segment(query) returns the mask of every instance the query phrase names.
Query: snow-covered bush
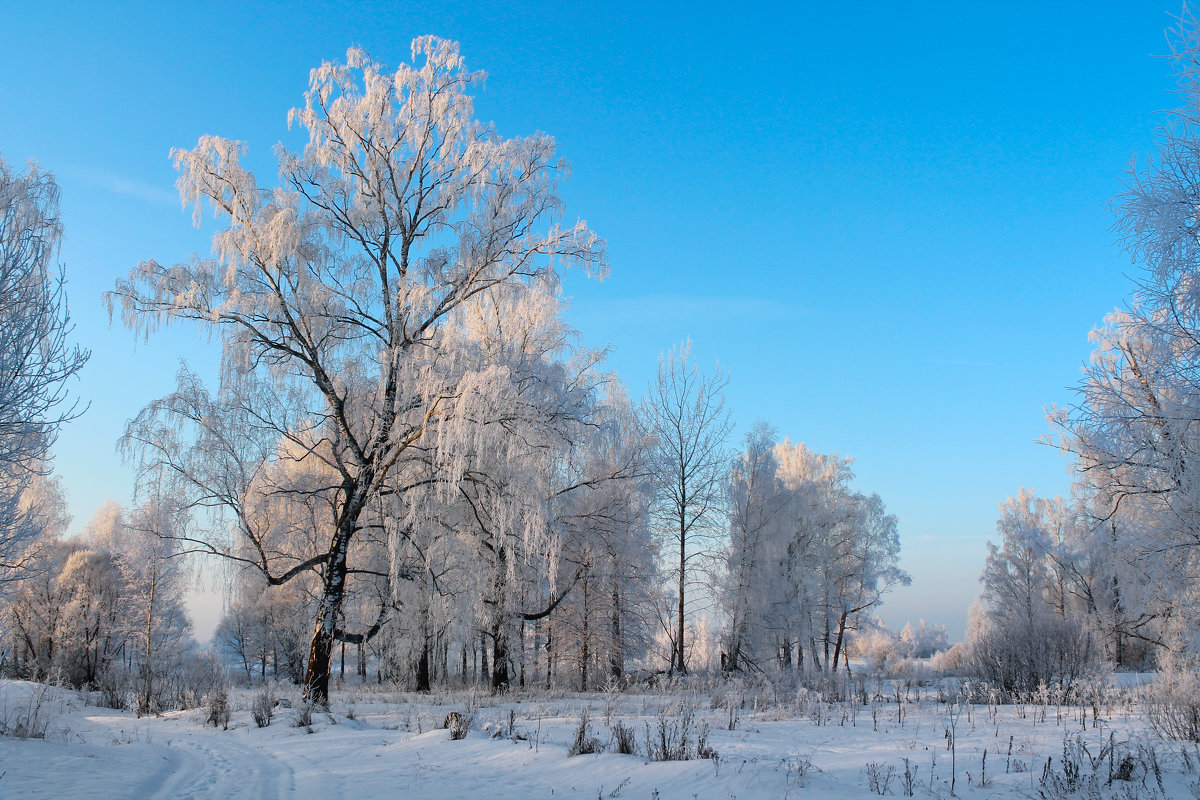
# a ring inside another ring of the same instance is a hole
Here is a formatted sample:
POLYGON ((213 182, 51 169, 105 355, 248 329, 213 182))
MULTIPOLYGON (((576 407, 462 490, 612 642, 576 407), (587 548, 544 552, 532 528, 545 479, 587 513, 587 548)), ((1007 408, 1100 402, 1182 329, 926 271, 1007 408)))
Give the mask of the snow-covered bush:
POLYGON ((1077 620, 1049 615, 1038 618, 1030 626, 1011 618, 996 619, 976 629, 968 640, 968 652, 965 659, 966 672, 1008 693, 1031 692, 1042 686, 1069 688, 1078 680, 1095 674, 1101 668, 1083 628, 1077 620))
POLYGON ((667 708, 659 713, 656 726, 652 730, 648 723, 646 733, 646 753, 649 761, 679 761, 697 758, 715 758, 718 753, 708 744, 709 724, 702 720, 697 724, 694 706, 682 702, 671 714, 667 708))
POLYGON ((947 675, 966 675, 971 647, 965 642, 957 642, 948 649, 932 656, 929 662, 930 668, 935 672, 947 675))
POLYGON ((637 754, 636 739, 634 727, 626 726, 619 720, 613 724, 611 731, 613 748, 617 753, 629 755, 637 754))
POLYGON ((451 711, 446 716, 443 723, 443 728, 449 731, 451 740, 461 740, 466 738, 474 723, 474 719, 472 715, 455 711, 451 711))
POLYGON ((313 713, 315 705, 313 702, 305 701, 298 708, 294 722, 294 726, 300 728, 305 728, 308 732, 312 732, 313 713))
POLYGON ((568 757, 584 754, 592 754, 602 752, 603 747, 599 739, 593 735, 590 728, 589 709, 585 706, 581 712, 580 719, 575 732, 573 742, 567 753, 568 757))
POLYGON ((1146 712, 1151 723, 1159 733, 1169 738, 1200 743, 1200 677, 1194 672, 1176 672, 1168 671, 1163 673, 1146 694, 1146 712))
POLYGON ((271 723, 274 713, 275 700, 272 689, 266 686, 254 696, 251 709, 252 716, 258 728, 268 727, 271 723))
POLYGON ((0 736, 8 736, 23 739, 44 739, 49 728, 50 716, 45 709, 48 688, 43 684, 30 684, 28 693, 23 702, 15 702, 11 705, 6 701, 0 709, 0 736))
POLYGON ((939 674, 940 670, 936 669, 928 660, 924 659, 905 658, 898 661, 892 666, 891 673, 894 677, 903 681, 905 686, 918 686, 931 681, 939 674))
POLYGON ((223 689, 219 689, 208 696, 206 702, 208 710, 207 724, 228 730, 231 714, 227 692, 223 689))
POLYGON ((889 794, 889 786, 895 774, 895 765, 880 763, 866 763, 865 770, 869 789, 875 794, 884 795, 889 794))

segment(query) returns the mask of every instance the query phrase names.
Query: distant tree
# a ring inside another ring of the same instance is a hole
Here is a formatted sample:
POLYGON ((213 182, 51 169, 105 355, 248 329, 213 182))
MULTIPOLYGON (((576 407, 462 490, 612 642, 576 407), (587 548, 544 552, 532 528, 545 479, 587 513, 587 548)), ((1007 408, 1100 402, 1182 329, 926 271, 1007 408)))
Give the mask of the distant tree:
POLYGON ((267 646, 267 629, 266 618, 257 599, 236 596, 213 632, 213 642, 223 654, 235 658, 241 665, 248 685, 251 681, 255 667, 261 665, 261 672, 265 679, 267 646))
POLYGON ((769 597, 776 587, 768 585, 770 570, 764 571, 766 552, 779 538, 787 496, 779 480, 775 451, 777 435, 774 429, 761 420, 745 435, 743 451, 736 457, 728 474, 726 487, 729 516, 729 540, 721 599, 729 615, 722 666, 726 671, 736 671, 754 663, 751 647, 767 614, 763 606, 770 603, 769 597))
POLYGON ((645 465, 645 444, 632 408, 621 387, 615 385, 601 406, 594 425, 576 445, 555 490, 554 525, 561 538, 559 585, 575 582, 569 597, 546 619, 547 636, 564 645, 561 662, 573 662, 580 689, 587 690, 606 680, 617 681, 624 675, 626 659, 644 653, 651 620, 644 614, 657 587, 656 548, 650 528, 648 507, 652 491, 645 465))
MULTIPOLYGON (((836 671, 844 649, 846 632, 853 629, 859 616, 881 603, 884 596, 896 586, 908 586, 911 582, 910 576, 898 567, 900 548, 897 517, 887 513, 883 501, 876 493, 869 496, 855 493, 849 497, 852 509, 851 525, 832 544, 832 564, 836 568, 829 573, 833 594, 832 616, 836 617, 831 670, 836 671)), ((829 636, 827 631, 825 639, 828 648, 829 636)))
POLYGON ((899 636, 899 644, 905 656, 912 658, 928 658, 939 652, 945 651, 949 646, 949 634, 945 625, 928 625, 925 620, 921 619, 916 627, 911 622, 906 623, 899 636))
POLYGON ((858 616, 876 607, 893 587, 909 583, 909 575, 898 568, 900 546, 895 515, 889 515, 879 495, 864 495, 851 489, 853 459, 835 454, 821 454, 786 441, 776 448, 781 480, 788 494, 786 535, 781 560, 784 594, 791 601, 787 629, 797 636, 797 655, 802 660, 804 643, 808 643, 812 667, 836 670, 843 655, 846 632, 854 629, 858 616))
POLYGON ((72 328, 66 302, 64 273, 56 262, 63 231, 59 213, 59 189, 52 176, 32 164, 25 173, 17 173, 0 157, 0 584, 18 577, 15 570, 24 563, 24 545, 43 529, 37 506, 21 499, 35 478, 48 472, 48 455, 62 424, 80 413, 78 405, 71 402, 66 383, 82 369, 90 352, 69 342, 72 328))
POLYGON ((1010 498, 1000 505, 1001 514, 996 526, 1002 540, 999 545, 988 542, 988 556, 982 578, 985 599, 994 610, 1031 629, 1038 618, 1050 612, 1047 595, 1051 587, 1048 555, 1050 547, 1048 527, 1052 524, 1048 517, 1061 507, 1061 500, 1056 503, 1035 496, 1030 490, 1021 489, 1016 498, 1010 498))
POLYGON ((984 609, 968 633, 969 668, 978 676, 1007 691, 1031 691, 1041 685, 1068 685, 1093 671, 1099 662, 1099 654, 1084 626, 1082 615, 1067 612, 1065 582, 1053 555, 1067 511, 1061 499, 1047 500, 1023 488, 1016 496, 1001 504, 997 527, 1001 540, 999 545, 989 542, 986 565, 982 576, 984 609))
POLYGON ((107 703, 124 707, 131 698, 137 713, 154 713, 179 704, 182 691, 190 691, 182 684, 181 669, 196 658, 190 623, 184 610, 185 571, 174 555, 174 539, 158 535, 166 527, 180 522, 169 504, 157 499, 128 511, 111 500, 100 507, 84 527, 84 536, 46 542, 41 567, 17 582, 6 614, 19 675, 101 690, 107 703))
POLYGON ((691 355, 690 339, 660 357, 658 370, 642 403, 642 418, 652 441, 648 465, 655 482, 655 497, 652 510, 656 533, 664 542, 664 556, 669 552, 676 591, 675 600, 662 622, 671 645, 670 672, 680 674, 688 673, 685 640, 689 590, 699 581, 698 561, 710 556, 721 525, 722 479, 727 468, 726 441, 732 427, 724 396, 730 378, 718 368, 711 376, 701 373, 691 355))
POLYGON ((135 708, 138 714, 157 713, 169 706, 166 695, 169 673, 176 663, 179 652, 191 644, 191 624, 184 607, 184 597, 187 575, 182 558, 178 558, 178 529, 186 523, 178 506, 164 498, 154 498, 133 509, 129 515, 122 540, 114 548, 123 585, 122 617, 125 636, 138 666, 132 677, 134 684, 135 708))
POLYGON ((879 605, 893 587, 909 583, 909 576, 898 567, 900 546, 895 515, 888 514, 879 495, 864 495, 850 489, 852 459, 834 454, 821 454, 789 441, 774 443, 772 430, 760 424, 746 437, 746 449, 735 461, 728 480, 730 536, 721 600, 728 619, 723 660, 725 669, 763 668, 772 663, 782 670, 802 668, 837 670, 847 649, 848 639, 865 613, 879 605))

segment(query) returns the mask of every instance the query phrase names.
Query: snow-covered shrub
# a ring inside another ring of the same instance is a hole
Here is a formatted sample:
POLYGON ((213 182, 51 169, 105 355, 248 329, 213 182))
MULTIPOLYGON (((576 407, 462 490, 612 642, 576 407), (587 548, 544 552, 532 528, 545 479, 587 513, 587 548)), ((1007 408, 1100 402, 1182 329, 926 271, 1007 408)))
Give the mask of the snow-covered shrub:
POLYGON ((17 702, 11 705, 6 701, 0 711, 0 735, 24 739, 45 739, 49 725, 49 715, 44 708, 48 687, 43 684, 31 684, 29 693, 24 702, 17 702))
POLYGON ((1002 616, 993 617, 970 632, 968 639, 969 650, 965 662, 966 672, 1008 693, 1033 692, 1041 686, 1069 688, 1078 680, 1095 674, 1100 668, 1097 655, 1078 620, 1048 614, 1035 618, 1030 624, 1018 618, 1002 616))
POLYGON ((849 652, 864 661, 868 672, 875 675, 892 675, 910 671, 911 661, 929 658, 948 648, 948 633, 945 626, 930 626, 922 619, 917 626, 907 623, 898 636, 881 620, 877 618, 863 624, 850 641, 849 652))
POLYGON ((949 675, 961 675, 966 673, 970 654, 970 646, 964 642, 958 642, 945 651, 938 653, 931 657, 929 665, 934 672, 949 675))
POLYGON ((708 744, 709 726, 703 721, 696 725, 695 708, 683 702, 674 715, 668 714, 666 709, 660 712, 654 730, 647 724, 646 737, 646 754, 650 761, 671 761, 690 760, 694 758, 716 758, 718 753, 708 744))
POLYGON ((718 752, 709 744, 708 739, 710 731, 710 727, 707 721, 701 720, 697 733, 697 742, 695 750, 697 758, 717 760, 719 756, 718 752))
POLYGON ((449 731, 451 740, 462 740, 467 736, 473 725, 474 719, 472 715, 455 711, 451 711, 446 716, 443 723, 443 728, 449 731))
POLYGON ((634 728, 625 725, 619 720, 613 724, 612 729, 611 728, 613 748, 617 753, 631 755, 635 755, 637 752, 635 732, 634 728))
POLYGON ((268 727, 273 719, 275 702, 273 691, 269 687, 265 687, 255 695, 252 703, 251 712, 257 727, 262 728, 268 727))
POLYGON ((231 714, 227 692, 223 689, 218 689, 209 695, 205 701, 209 712, 207 719, 208 724, 228 730, 231 714))
POLYGON ((1158 732, 1169 738, 1200 743, 1200 677, 1194 672, 1179 672, 1165 671, 1146 694, 1146 712, 1151 723, 1158 732))
POLYGON ((785 770, 785 782, 788 787, 794 785, 803 788, 808 775, 814 768, 811 755, 806 756, 798 755, 791 755, 783 758, 781 764, 785 770))
POLYGON ((312 733, 312 727, 314 703, 306 700, 299 706, 293 726, 300 728, 305 728, 308 732, 312 733))
POLYGON ((726 709, 731 704, 741 704, 745 691, 745 682, 739 677, 730 677, 714 686, 710 694, 709 709, 726 709))
POLYGON ((919 767, 911 762, 909 758, 904 758, 904 772, 901 778, 901 785, 903 797, 913 797, 915 793, 917 774, 919 767))
POLYGON ((103 673, 97 683, 98 695, 98 704, 102 707, 118 710, 124 710, 129 708, 130 687, 123 670, 109 669, 103 673))
POLYGON ((892 667, 891 672, 893 676, 903 681, 907 687, 919 686, 933 680, 938 671, 925 659, 904 658, 896 662, 892 667))
POLYGON ((879 763, 866 763, 865 770, 869 788, 872 792, 881 795, 888 795, 890 784, 895 774, 895 767, 889 764, 879 763))
POLYGON ((579 722, 576 729, 573 742, 567 753, 568 757, 584 754, 592 754, 602 752, 603 748, 599 739, 592 735, 590 728, 589 709, 585 706, 582 710, 579 722))

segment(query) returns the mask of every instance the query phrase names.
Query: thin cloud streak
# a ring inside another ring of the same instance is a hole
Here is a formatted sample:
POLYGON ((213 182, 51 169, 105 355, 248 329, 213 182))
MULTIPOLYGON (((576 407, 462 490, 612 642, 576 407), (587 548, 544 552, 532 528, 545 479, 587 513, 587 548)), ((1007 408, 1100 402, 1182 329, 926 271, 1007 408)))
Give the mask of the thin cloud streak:
POLYGON ((180 203, 178 194, 158 186, 127 178, 104 169, 83 168, 76 171, 77 175, 85 182, 95 187, 120 196, 135 198, 152 205, 178 207, 180 203))

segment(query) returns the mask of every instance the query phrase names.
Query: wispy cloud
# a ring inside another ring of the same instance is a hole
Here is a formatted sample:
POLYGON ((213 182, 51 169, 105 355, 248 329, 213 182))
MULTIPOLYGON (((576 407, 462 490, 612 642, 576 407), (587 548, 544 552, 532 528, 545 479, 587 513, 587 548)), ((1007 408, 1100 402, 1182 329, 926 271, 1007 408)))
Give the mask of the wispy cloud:
POLYGON ((179 196, 174 190, 128 178, 108 170, 86 167, 77 170, 78 176, 88 184, 117 195, 134 198, 153 205, 177 207, 179 203, 179 196))

